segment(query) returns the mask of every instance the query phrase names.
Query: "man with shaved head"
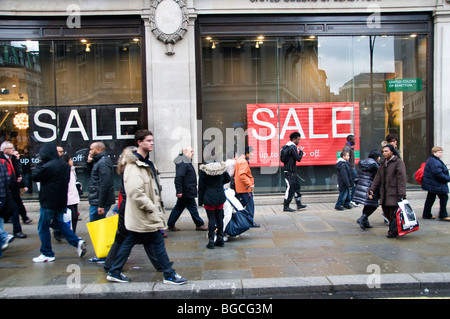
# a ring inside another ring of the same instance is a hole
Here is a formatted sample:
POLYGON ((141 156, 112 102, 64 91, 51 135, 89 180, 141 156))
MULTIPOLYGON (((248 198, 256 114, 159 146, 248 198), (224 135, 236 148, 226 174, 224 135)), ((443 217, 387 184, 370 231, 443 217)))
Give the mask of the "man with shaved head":
MULTIPOLYGON (((90 206, 90 222, 95 221, 106 217, 106 215, 110 208, 115 203, 114 182, 113 184, 114 169, 113 164, 105 149, 105 144, 100 141, 91 143, 87 163, 88 170, 90 174, 90 181, 88 190, 89 192, 88 199, 90 206)), ((96 257, 89 259, 89 262, 104 263, 105 258, 99 258, 96 257)))
POLYGON ((204 222, 199 215, 195 198, 197 195, 197 180, 196 173, 192 164, 192 160, 194 153, 192 146, 185 146, 182 151, 182 153, 177 156, 174 161, 176 168, 175 184, 177 200, 176 204, 172 211, 168 220, 168 226, 169 230, 176 231, 181 230, 174 225, 186 207, 191 215, 192 219, 196 226, 196 230, 205 230, 209 229, 204 224, 204 222))

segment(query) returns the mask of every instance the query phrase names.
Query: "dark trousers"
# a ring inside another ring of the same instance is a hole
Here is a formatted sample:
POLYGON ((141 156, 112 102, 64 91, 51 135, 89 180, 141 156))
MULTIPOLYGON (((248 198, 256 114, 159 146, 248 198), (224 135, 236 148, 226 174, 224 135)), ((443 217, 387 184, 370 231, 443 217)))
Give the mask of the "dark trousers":
POLYGON ((396 235, 398 234, 397 227, 397 220, 395 217, 395 215, 398 209, 398 206, 382 206, 382 210, 385 217, 388 219, 389 223, 389 229, 388 234, 391 235, 396 235))
POLYGON ((439 197, 440 203, 439 218, 444 218, 448 217, 447 209, 446 208, 448 200, 448 194, 438 194, 430 192, 428 192, 423 211, 423 218, 431 218, 432 216, 431 211, 437 195, 439 197))
POLYGON ((211 210, 206 209, 206 211, 208 219, 208 237, 210 238, 214 238, 215 232, 216 227, 218 232, 217 234, 218 236, 223 237, 223 230, 224 226, 223 221, 224 215, 224 211, 223 209, 219 209, 211 210))
POLYGON ((301 188, 299 178, 296 173, 285 171, 284 172, 285 180, 286 184, 285 199, 287 204, 289 204, 295 196, 296 201, 300 200, 302 195, 301 194, 301 188))
POLYGON ((115 259, 108 273, 112 275, 119 275, 121 272, 135 244, 143 244, 145 250, 155 268, 163 271, 164 277, 166 279, 174 275, 175 272, 171 266, 171 263, 167 254, 165 247, 164 239, 162 233, 158 231, 146 233, 140 233, 129 231, 128 235, 120 246, 115 259))
POLYGON ((186 198, 182 197, 178 198, 176 204, 172 210, 168 220, 168 227, 174 227, 176 222, 179 218, 184 210, 184 209, 188 209, 193 221, 197 227, 205 225, 203 219, 199 215, 195 198, 186 198))

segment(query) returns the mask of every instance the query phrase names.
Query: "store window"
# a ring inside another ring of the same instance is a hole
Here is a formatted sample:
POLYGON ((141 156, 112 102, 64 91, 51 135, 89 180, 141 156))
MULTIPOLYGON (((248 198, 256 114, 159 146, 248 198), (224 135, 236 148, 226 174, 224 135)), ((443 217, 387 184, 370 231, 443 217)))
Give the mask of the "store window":
POLYGON ((77 169, 78 179, 87 187, 89 180, 85 167, 90 143, 100 140, 105 143, 107 152, 115 164, 123 148, 134 143, 134 132, 141 127, 143 113, 142 102, 142 60, 141 37, 134 37, 115 39, 102 39, 85 37, 67 40, 0 40, 0 132, 2 141, 8 140, 14 144, 21 157, 25 186, 30 194, 36 193, 37 187, 31 180, 31 171, 39 160, 38 155, 40 147, 46 142, 54 142, 64 148, 65 152, 71 156, 77 169))
POLYGON ((430 109, 428 81, 429 35, 416 33, 387 35, 381 34, 355 35, 256 36, 201 35, 201 104, 204 156, 214 147, 216 160, 226 160, 227 154, 250 145, 255 150, 254 157, 250 160, 257 193, 283 192, 285 185, 278 153, 281 147, 287 142, 292 131, 300 131, 302 138, 300 145, 305 147, 305 155, 298 168, 298 173, 302 180, 302 191, 336 190, 337 180, 334 165, 346 141, 347 135, 355 135, 357 160, 366 158, 372 149, 380 149, 382 142, 390 132, 399 136, 399 152, 406 165, 410 187, 414 185, 413 173, 426 158, 429 124, 426 111, 430 109), (212 135, 213 127, 219 134, 212 135))

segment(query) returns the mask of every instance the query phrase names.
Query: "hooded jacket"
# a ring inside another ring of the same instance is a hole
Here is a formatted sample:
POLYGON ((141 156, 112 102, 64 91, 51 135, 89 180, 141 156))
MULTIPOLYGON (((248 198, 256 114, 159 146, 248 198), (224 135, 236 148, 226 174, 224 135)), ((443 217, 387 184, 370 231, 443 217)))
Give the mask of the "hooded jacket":
POLYGON ((298 149, 296 144, 291 141, 290 141, 284 146, 288 147, 288 159, 285 164, 284 162, 284 166, 283 170, 295 173, 297 170, 296 162, 300 162, 301 161, 304 154, 304 152, 303 151, 298 149))
POLYGON ((338 183, 339 191, 342 191, 349 188, 353 187, 354 183, 353 173, 349 163, 345 159, 341 158, 340 157, 335 165, 335 167, 337 170, 338 183))
POLYGON ((187 198, 193 198, 197 197, 197 178, 195 170, 192 164, 192 160, 183 154, 179 154, 175 159, 174 162, 176 165, 176 174, 174 182, 176 190, 176 194, 183 194, 182 197, 187 198))
POLYGON ((39 155, 41 160, 37 165, 33 172, 32 177, 33 181, 40 182, 40 186, 39 199, 41 207, 52 209, 63 209, 67 207, 67 202, 68 186, 70 178, 70 168, 69 164, 58 156, 56 145, 52 142, 43 145, 39 152, 39 155))
POLYGON ((156 169, 153 164, 148 158, 146 159, 136 152, 125 153, 123 159, 126 163, 125 169, 123 175, 123 182, 126 195, 125 214, 124 220, 126 229, 134 232, 143 233, 155 232, 156 231, 166 229, 165 212, 161 197, 161 191, 159 186, 159 182, 156 169))
POLYGON ((449 193, 448 183, 450 182, 450 178, 448 170, 445 164, 436 156, 432 155, 432 156, 428 158, 424 171, 422 183, 422 189, 437 194, 445 194, 449 193))
POLYGON ((198 203, 200 207, 204 204, 214 206, 222 204, 226 201, 223 185, 231 181, 230 175, 226 172, 226 166, 224 162, 220 163, 216 162, 205 164, 200 165, 199 180, 198 203))

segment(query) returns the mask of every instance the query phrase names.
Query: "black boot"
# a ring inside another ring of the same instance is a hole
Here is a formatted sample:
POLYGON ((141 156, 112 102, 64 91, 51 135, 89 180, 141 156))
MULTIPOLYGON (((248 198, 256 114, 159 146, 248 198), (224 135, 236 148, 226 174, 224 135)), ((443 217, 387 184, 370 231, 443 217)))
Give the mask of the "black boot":
POLYGON ((303 205, 301 202, 301 197, 300 199, 296 199, 297 209, 298 210, 299 210, 303 209, 307 207, 307 205, 303 205))
POLYGON ((368 220, 366 215, 365 214, 361 214, 363 215, 357 220, 357 222, 360 226, 361 229, 364 230, 366 229, 366 225, 368 224, 368 220))
POLYGON ((291 209, 289 206, 289 202, 286 200, 284 200, 284 204, 283 211, 286 212, 295 212, 295 210, 291 209))
POLYGON ((215 244, 214 237, 215 237, 214 234, 212 235, 208 235, 208 243, 206 247, 206 248, 210 249, 214 249, 215 244))

